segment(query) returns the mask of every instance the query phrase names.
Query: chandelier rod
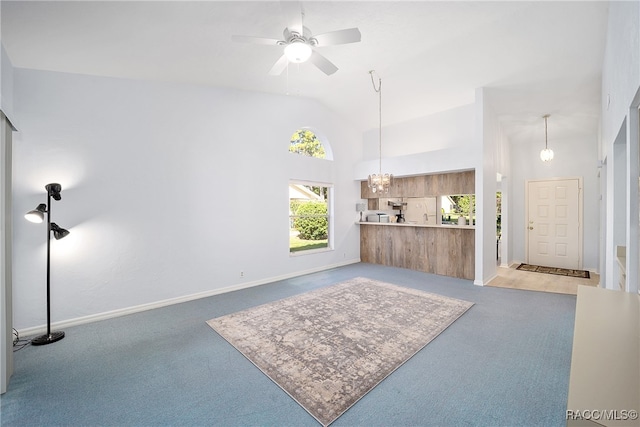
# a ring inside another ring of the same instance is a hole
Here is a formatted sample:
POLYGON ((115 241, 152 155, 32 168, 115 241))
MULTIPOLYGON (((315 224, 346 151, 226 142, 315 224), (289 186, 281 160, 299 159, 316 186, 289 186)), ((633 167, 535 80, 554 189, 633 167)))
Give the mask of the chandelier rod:
POLYGON ((548 149, 548 145, 547 130, 547 120, 550 115, 548 114, 547 114, 543 116, 543 117, 545 121, 545 149, 548 149))
POLYGON ((382 178, 382 138, 381 133, 382 135, 382 118, 381 97, 382 92, 381 89, 381 79, 378 74, 378 88, 376 88, 375 82, 373 76, 374 73, 376 73, 375 70, 371 70, 370 75, 373 87, 375 92, 379 93, 379 173, 382 178))

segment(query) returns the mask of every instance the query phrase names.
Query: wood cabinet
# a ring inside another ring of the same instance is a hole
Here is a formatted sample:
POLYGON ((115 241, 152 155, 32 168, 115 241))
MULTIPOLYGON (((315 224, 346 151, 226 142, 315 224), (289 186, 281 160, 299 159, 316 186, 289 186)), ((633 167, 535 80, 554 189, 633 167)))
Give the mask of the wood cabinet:
POLYGON ((360 228, 360 256, 362 262, 378 264, 411 269, 431 273, 473 280, 475 273, 475 229, 471 227, 431 226, 419 226, 400 224, 361 223, 360 228))
POLYGON ((366 199, 377 199, 381 197, 387 198, 402 197, 423 197, 444 195, 471 194, 475 194, 475 171, 465 171, 463 172, 456 172, 439 174, 394 178, 389 193, 383 194, 373 193, 368 186, 367 181, 361 181, 361 198, 366 199))
MULTIPOLYGON (((466 279, 475 279, 475 231, 474 227, 425 226, 401 224, 360 223, 360 257, 363 262, 393 266, 466 279)), ((372 211, 386 209, 386 206, 380 206, 380 199, 399 198, 397 199, 433 197, 449 195, 475 194, 475 170, 468 171, 395 178, 389 192, 384 194, 374 193, 369 189, 367 181, 361 182, 361 197, 368 200, 367 209, 372 211)))

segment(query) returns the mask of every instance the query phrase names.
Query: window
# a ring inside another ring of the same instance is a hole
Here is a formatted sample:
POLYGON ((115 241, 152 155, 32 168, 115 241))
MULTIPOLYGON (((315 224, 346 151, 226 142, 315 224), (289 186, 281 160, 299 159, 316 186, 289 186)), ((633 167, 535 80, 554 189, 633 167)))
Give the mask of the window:
POLYGON ((314 132, 308 129, 300 129, 295 131, 290 140, 289 152, 306 156, 324 159, 327 157, 325 147, 321 141, 314 132))
POLYGON ((473 194, 453 195, 441 196, 442 224, 460 224, 463 222, 466 224, 475 225, 475 195, 473 194))
POLYGON ((291 254, 309 251, 324 251, 330 249, 330 244, 329 240, 331 223, 330 222, 330 208, 329 203, 333 189, 325 184, 289 182, 289 237, 291 254))

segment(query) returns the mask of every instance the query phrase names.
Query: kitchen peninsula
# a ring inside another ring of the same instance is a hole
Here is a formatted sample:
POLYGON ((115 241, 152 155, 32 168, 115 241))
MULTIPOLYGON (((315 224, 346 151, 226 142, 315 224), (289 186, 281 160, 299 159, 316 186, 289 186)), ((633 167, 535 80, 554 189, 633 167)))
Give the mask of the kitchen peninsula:
MULTIPOLYGON (((420 271, 473 280, 475 273, 475 227, 471 225, 442 225, 438 206, 438 221, 434 221, 434 215, 425 216, 425 221, 389 222, 360 222, 360 257, 363 262, 406 268, 420 271)), ((469 195, 475 193, 475 171, 470 171, 396 178, 389 193, 380 198, 378 194, 372 193, 365 182, 361 182, 361 197, 367 200, 368 208, 371 212, 385 210, 388 198, 395 200, 421 200, 449 195, 469 195)))

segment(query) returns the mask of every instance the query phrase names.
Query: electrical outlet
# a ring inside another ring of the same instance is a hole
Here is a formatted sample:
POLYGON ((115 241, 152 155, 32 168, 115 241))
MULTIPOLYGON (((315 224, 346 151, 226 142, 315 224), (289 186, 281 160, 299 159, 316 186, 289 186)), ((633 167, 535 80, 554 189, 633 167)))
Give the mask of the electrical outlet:
POLYGON ((244 273, 242 270, 240 273, 240 277, 244 277, 244 273))

